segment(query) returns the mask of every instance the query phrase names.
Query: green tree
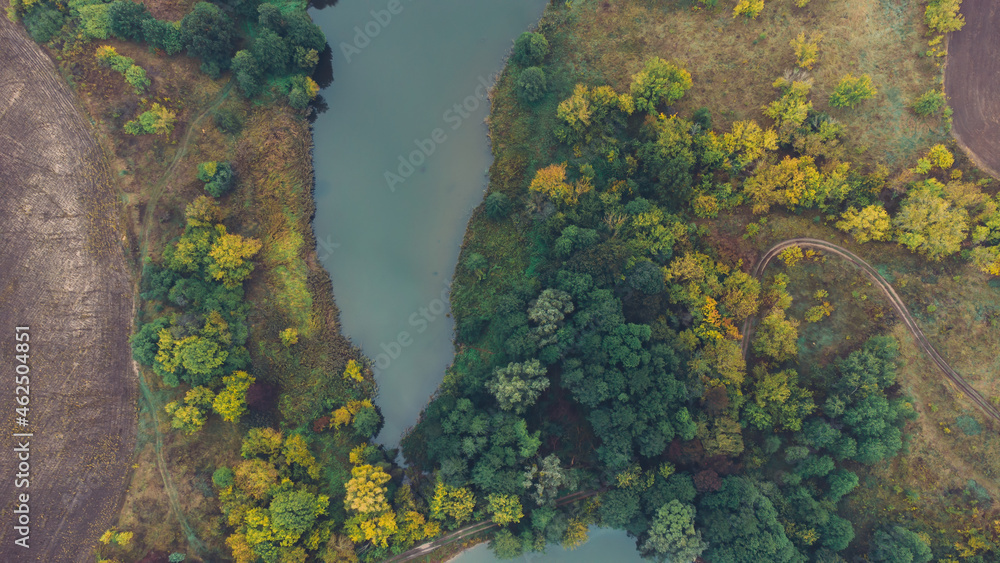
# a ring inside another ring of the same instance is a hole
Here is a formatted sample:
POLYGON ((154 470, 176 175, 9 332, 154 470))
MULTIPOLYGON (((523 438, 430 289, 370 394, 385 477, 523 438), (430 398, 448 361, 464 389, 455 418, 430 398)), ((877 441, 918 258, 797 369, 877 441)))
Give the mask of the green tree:
POLYGON ((827 496, 831 501, 836 502, 856 488, 859 483, 858 476, 854 473, 846 469, 838 469, 827 475, 827 480, 829 485, 829 489, 827 496))
POLYGON ((231 63, 233 72, 239 86, 245 97, 252 98, 260 94, 261 88, 262 72, 255 56, 249 50, 239 50, 233 58, 231 63))
POLYGON ((894 525, 876 531, 873 536, 869 556, 872 561, 890 563, 928 563, 934 557, 928 544, 915 533, 898 525, 894 525))
POLYGON ((684 504, 676 500, 672 500, 658 509, 650 525, 647 539, 642 545, 642 551, 654 554, 669 561, 690 563, 698 558, 707 547, 701 536, 701 532, 695 530, 694 522, 696 511, 694 505, 684 504))
POLYGON ((182 41, 187 48, 189 56, 202 58, 202 70, 213 77, 223 70, 228 68, 237 37, 235 27, 230 17, 215 5, 207 2, 198 2, 188 14, 182 19, 180 28, 182 41))
POLYGON ((534 32, 524 32, 515 40, 513 51, 512 58, 515 63, 523 67, 529 67, 541 64, 544 58, 549 53, 549 45, 544 35, 534 32))
POLYGON ((292 546, 302 535, 313 527, 318 517, 324 514, 329 503, 329 498, 322 495, 318 496, 305 490, 280 492, 274 497, 269 506, 271 521, 276 538, 282 546, 292 546))
POLYGON ((631 91, 636 109, 648 112, 655 112, 660 103, 668 105, 680 99, 693 84, 689 73, 684 69, 657 57, 646 59, 643 70, 632 76, 631 91))
POLYGON ((548 90, 546 76, 543 70, 535 66, 524 69, 518 76, 516 86, 517 95, 520 99, 528 103, 534 103, 542 99, 548 90))
POLYGON ((145 40, 143 22, 154 18, 148 11, 144 3, 138 3, 127 0, 118 0, 109 4, 108 13, 109 29, 112 35, 121 39, 133 40, 141 42, 145 40))
MULTIPOLYGON (((109 11, 112 4, 97 3, 99 4, 79 5, 77 9, 80 20, 79 28, 82 32, 85 38, 92 39, 108 39, 110 33, 110 20, 109 11)), ((72 0, 69 4, 72 12, 74 4, 72 0)))
POLYGON ((521 413, 536 402, 544 390, 548 388, 550 382, 546 376, 547 370, 538 360, 530 360, 523 363, 509 363, 505 368, 496 368, 493 377, 487 382, 486 387, 497 400, 500 407, 504 410, 521 413))
POLYGON ((870 76, 867 73, 857 78, 851 74, 847 74, 840 81, 831 94, 829 99, 829 103, 832 107, 843 108, 852 108, 862 101, 873 98, 877 93, 877 91, 872 84, 870 76))
POLYGON ((708 561, 734 563, 757 563, 762 562, 785 563, 798 562, 804 559, 788 538, 771 501, 760 493, 756 485, 747 478, 729 476, 724 479, 722 488, 717 492, 703 495, 697 511, 697 519, 708 546, 702 557, 708 561))
POLYGON ((142 95, 150 85, 151 83, 144 69, 136 65, 131 65, 124 73, 125 79, 127 83, 133 86, 134 90, 137 95, 142 95))
POLYGON ((261 31, 251 46, 251 51, 258 63, 263 74, 281 75, 285 73, 291 61, 293 51, 285 40, 269 28, 261 31))

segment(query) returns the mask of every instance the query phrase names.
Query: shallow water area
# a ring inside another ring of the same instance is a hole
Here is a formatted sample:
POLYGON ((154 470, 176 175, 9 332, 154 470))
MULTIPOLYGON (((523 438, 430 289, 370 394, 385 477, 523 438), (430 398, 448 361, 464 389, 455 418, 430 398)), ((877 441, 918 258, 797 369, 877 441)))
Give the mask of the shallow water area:
POLYGON ((485 544, 480 544, 464 552, 449 563, 497 563, 502 561, 520 563, 540 562, 551 563, 639 563, 644 561, 635 550, 635 542, 622 531, 603 528, 591 527, 589 533, 589 541, 574 550, 569 550, 557 545, 549 545, 544 554, 529 553, 512 560, 502 560, 495 557, 485 544))

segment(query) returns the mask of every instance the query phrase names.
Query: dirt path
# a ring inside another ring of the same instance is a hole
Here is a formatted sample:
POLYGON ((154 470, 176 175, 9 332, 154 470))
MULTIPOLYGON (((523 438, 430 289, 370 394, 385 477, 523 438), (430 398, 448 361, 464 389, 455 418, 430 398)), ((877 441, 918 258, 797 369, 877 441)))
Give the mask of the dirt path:
MULTIPOLYGON (((418 546, 396 556, 386 560, 386 563, 399 563, 426 556, 439 548, 462 540, 472 535, 494 528, 496 524, 488 520, 471 524, 435 540, 418 546)), ((603 490, 590 490, 573 493, 555 500, 557 507, 591 497, 603 491, 603 490)))
POLYGON ((0 562, 93 562, 91 547, 117 516, 136 440, 136 382, 127 341, 130 330, 132 290, 124 253, 124 238, 118 204, 104 159, 73 102, 72 96, 49 60, 19 27, 0 17, 0 228, 3 243, 0 247, 0 345, 0 410, 3 432, 0 461, 0 562), (15 426, 15 351, 15 326, 30 326, 30 401, 27 427, 15 426), (19 461, 13 449, 18 445, 12 432, 32 432, 29 442, 30 485, 25 489, 14 486, 19 461), (29 549, 17 545, 13 509, 17 494, 29 493, 29 549))
POLYGON ((188 128, 180 144, 175 152, 174 157, 162 176, 151 189, 149 200, 146 205, 145 216, 140 233, 140 264, 148 254, 148 237, 157 205, 165 187, 174 174, 177 166, 186 154, 192 137, 202 119, 212 111, 216 109, 223 103, 233 87, 233 82, 231 79, 217 95, 215 99, 207 106, 188 124, 188 128))
MULTIPOLYGON (((888 299, 904 324, 914 336, 917 344, 952 382, 979 408, 988 416, 1000 422, 1000 412, 959 375, 940 355, 927 339, 901 299, 889 283, 870 265, 852 252, 837 245, 822 240, 805 238, 797 238, 780 242, 771 247, 757 262, 751 272, 752 276, 759 280, 767 266, 782 251, 793 246, 818 250, 841 257, 860 270, 877 286, 888 299)), ((745 321, 743 329, 742 351, 745 359, 748 353, 753 323, 753 316, 745 321)))
POLYGON ((945 90, 954 111, 952 134, 977 165, 1000 178, 1000 32, 1000 5, 994 0, 965 0, 960 9, 967 22, 962 30, 953 33, 949 39, 947 63, 945 75, 945 90))

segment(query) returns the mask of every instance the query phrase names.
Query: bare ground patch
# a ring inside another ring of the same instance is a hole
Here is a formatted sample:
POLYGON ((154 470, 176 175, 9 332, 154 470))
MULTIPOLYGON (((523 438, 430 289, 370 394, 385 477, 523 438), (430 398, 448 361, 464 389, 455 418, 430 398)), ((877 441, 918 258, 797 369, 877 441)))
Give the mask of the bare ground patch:
POLYGON ((3 233, 0 248, 0 326, 0 363, 9 371, 0 384, 0 414, 6 433, 0 459, 0 521, 0 561, 90 562, 92 546, 116 516, 132 460, 136 436, 136 379, 130 363, 128 344, 132 304, 131 286, 123 249, 125 238, 117 202, 104 159, 52 63, 19 27, 0 17, 0 229, 3 233), (10 432, 15 427, 14 326, 30 326, 30 432, 30 487, 15 488, 16 459, 10 432), (30 494, 30 549, 15 546, 13 503, 18 493, 30 494))
POLYGON ((953 111, 953 135, 975 162, 995 176, 1000 176, 1000 35, 996 30, 1000 22, 1000 6, 989 0, 967 0, 963 3, 961 11, 965 16, 966 23, 963 29, 952 34, 948 47, 949 53, 945 79, 945 89, 953 111))

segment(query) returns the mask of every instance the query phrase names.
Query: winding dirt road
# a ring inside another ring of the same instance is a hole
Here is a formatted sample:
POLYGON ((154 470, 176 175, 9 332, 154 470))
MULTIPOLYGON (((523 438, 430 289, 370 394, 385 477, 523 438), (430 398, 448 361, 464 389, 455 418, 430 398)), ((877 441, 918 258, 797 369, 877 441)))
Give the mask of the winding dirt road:
POLYGON ((136 442, 136 378, 132 369, 128 343, 132 305, 132 288, 124 251, 124 238, 118 204, 105 160, 52 63, 20 27, 0 17, 0 238, 0 442, 0 562, 93 562, 92 547, 117 516, 136 442), (28 411, 17 412, 15 376, 18 364, 15 336, 17 326, 27 326, 29 379, 28 411), (22 535, 13 527, 28 519, 28 549, 14 543, 22 535), (15 514, 22 494, 28 494, 27 515, 15 514), (27 486, 16 475, 26 469, 27 486), (19 417, 27 418, 28 425, 18 425, 19 417), (13 433, 33 433, 16 438, 13 433))
MULTIPOLYGON (((877 286, 888 299, 903 322, 914 336, 918 345, 956 386, 989 417, 1000 421, 1000 412, 957 373, 950 366, 929 342, 901 299, 889 283, 868 263, 845 248, 822 240, 806 238, 796 238, 783 241, 771 247, 757 262, 751 272, 752 277, 760 280, 768 264, 784 250, 790 247, 797 246, 801 248, 819 250, 842 258, 860 270, 877 286)), ((744 358, 747 357, 753 325, 753 317, 749 317, 744 324, 741 346, 744 358)))
POLYGON ((966 23, 962 30, 952 33, 949 39, 947 63, 945 74, 945 91, 954 112, 952 134, 977 165, 994 175, 1000 177, 1000 32, 1000 5, 994 0, 964 0, 961 7, 966 23))

